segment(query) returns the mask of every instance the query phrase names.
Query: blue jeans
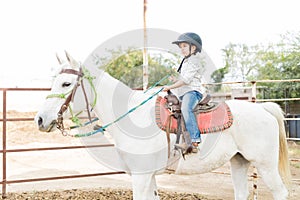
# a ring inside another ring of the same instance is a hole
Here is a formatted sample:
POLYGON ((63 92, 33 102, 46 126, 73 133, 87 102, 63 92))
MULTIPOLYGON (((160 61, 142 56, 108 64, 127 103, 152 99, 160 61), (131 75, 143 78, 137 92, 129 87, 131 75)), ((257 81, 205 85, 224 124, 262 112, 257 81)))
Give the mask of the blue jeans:
POLYGON ((191 141, 194 142, 201 142, 201 138, 199 129, 198 128, 197 121, 194 113, 193 110, 197 104, 201 99, 202 98, 202 94, 197 91, 191 91, 186 93, 182 96, 180 98, 182 101, 181 111, 183 116, 187 131, 188 131, 191 137, 191 141))

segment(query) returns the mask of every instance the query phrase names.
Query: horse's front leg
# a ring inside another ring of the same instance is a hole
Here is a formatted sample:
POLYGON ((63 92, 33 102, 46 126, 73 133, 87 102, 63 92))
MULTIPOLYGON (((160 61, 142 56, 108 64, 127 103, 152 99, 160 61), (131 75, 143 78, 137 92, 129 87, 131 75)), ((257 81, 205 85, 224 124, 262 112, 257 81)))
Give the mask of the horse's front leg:
POLYGON ((133 200, 158 200, 160 199, 158 193, 156 182, 155 175, 154 173, 149 173, 147 174, 132 174, 132 180, 133 196, 133 200))

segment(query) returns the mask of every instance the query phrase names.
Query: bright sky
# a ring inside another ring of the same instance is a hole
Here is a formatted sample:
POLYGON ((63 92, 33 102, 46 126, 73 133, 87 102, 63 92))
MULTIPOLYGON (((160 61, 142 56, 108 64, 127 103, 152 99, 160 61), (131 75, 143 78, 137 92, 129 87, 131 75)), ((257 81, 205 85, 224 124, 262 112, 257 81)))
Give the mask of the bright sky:
MULTIPOLYGON (((1 24, 0 41, 1 68, 0 73, 0 87, 5 87, 18 85, 19 87, 26 86, 21 84, 29 80, 50 77, 51 68, 57 65, 55 53, 63 53, 64 50, 68 50, 74 58, 83 61, 98 46, 105 41, 119 34, 136 29, 143 28, 143 0, 10 0, 0 0, 0 20, 1 24)), ((278 40, 279 35, 291 31, 300 31, 299 21, 300 17, 298 0, 174 0, 148 0, 147 24, 148 28, 160 28, 178 32, 197 32, 202 38, 204 48, 217 66, 222 65, 222 50, 229 42, 250 44, 266 43, 278 40)))

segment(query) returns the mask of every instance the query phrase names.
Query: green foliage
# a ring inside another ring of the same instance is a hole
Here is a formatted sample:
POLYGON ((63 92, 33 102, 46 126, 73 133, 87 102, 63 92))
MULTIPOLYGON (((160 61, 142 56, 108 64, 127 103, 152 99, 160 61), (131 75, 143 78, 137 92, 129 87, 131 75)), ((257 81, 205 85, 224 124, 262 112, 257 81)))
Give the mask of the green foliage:
MULTIPOLYGON (((300 36, 300 31, 297 36, 293 33, 289 33, 282 35, 280 43, 276 44, 270 44, 266 50, 262 54, 261 58, 262 64, 258 71, 256 78, 261 80, 290 79, 300 79, 300 36)), ((266 86, 273 89, 267 91, 268 95, 267 98, 294 98, 300 96, 300 83, 287 82, 285 83, 263 83, 260 85, 266 86)))
MULTIPOLYGON (((110 50, 111 58, 102 58, 102 63, 107 63, 100 67, 107 72, 112 76, 132 88, 142 88, 143 84, 143 53, 141 49, 136 49, 130 48, 125 51, 121 49, 115 50, 110 50)), ((162 55, 161 53, 151 52, 148 55, 148 71, 149 75, 148 82, 149 80, 148 87, 154 84, 165 76, 170 74, 171 75, 175 73, 172 67, 177 64, 178 59, 177 59, 176 55, 168 56, 162 55)), ((160 84, 163 85, 170 83, 167 79, 160 84)))
MULTIPOLYGON (((214 71, 211 76, 212 80, 216 83, 222 82, 223 78, 224 79, 226 73, 227 75, 228 71, 229 68, 227 64, 225 67, 219 69, 214 71)), ((220 91, 220 90, 222 86, 223 85, 215 85, 213 89, 215 92, 220 91)))
MULTIPOLYGON (((272 44, 271 43, 266 46, 260 45, 248 46, 245 44, 228 44, 224 50, 225 67, 212 74, 212 78, 215 82, 230 81, 240 81, 263 80, 299 79, 300 79, 300 32, 292 33, 287 32, 285 35, 281 35, 281 39, 278 43, 272 44)), ((261 83, 257 85, 267 88, 262 96, 269 98, 285 98, 300 97, 300 83, 288 83, 261 83)))
POLYGON ((226 73, 227 73, 227 78, 231 80, 232 81, 247 81, 249 77, 254 75, 256 70, 258 69, 260 63, 258 62, 257 57, 258 55, 255 53, 258 51, 259 47, 258 45, 249 47, 245 44, 234 44, 230 43, 230 44, 226 46, 226 47, 223 51, 225 55, 225 65, 228 69, 226 73))

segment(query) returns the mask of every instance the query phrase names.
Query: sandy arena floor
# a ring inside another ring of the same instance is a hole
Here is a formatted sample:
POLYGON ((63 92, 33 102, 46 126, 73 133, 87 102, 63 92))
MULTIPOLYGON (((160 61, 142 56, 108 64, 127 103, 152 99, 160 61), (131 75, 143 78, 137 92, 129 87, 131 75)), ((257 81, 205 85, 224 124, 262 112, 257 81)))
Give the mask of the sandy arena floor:
MULTIPOLYGON (((132 199, 130 177, 125 174, 98 176, 99 177, 81 178, 49 181, 22 183, 11 184, 7 185, 8 199, 113 199, 132 199)), ((98 162, 84 149, 78 149, 74 150, 50 151, 7 153, 7 180, 15 180, 55 176, 60 176, 89 173, 98 173, 112 170, 102 165, 98 162)), ((169 174, 158 175, 157 178, 161 199, 185 199, 189 200, 204 199, 222 199, 226 200, 233 199, 233 190, 231 181, 229 163, 219 169, 210 173, 188 176, 169 174)), ((40 133, 32 121, 26 122, 7 122, 7 149, 33 148, 59 146, 82 145, 78 139, 61 136, 58 132, 52 133, 40 133)), ((298 200, 300 195, 300 145, 295 143, 289 143, 289 149, 293 179, 291 187, 289 200, 298 200)), ((272 199, 271 195, 260 178, 258 181, 258 199, 272 199)), ((32 117, 36 113, 32 112, 21 113, 9 110, 8 117, 32 117)), ((251 192, 252 190, 252 180, 250 176, 253 169, 249 169, 249 186, 251 192)))

